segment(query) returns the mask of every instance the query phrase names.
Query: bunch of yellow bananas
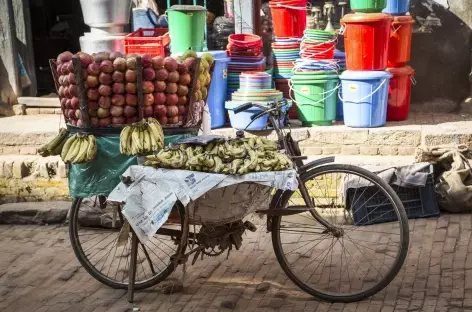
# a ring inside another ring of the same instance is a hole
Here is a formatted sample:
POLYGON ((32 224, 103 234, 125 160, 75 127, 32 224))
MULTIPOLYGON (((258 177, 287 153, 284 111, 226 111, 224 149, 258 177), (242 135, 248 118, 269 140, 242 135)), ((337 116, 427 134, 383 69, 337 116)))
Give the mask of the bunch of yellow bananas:
POLYGON ((162 150, 155 155, 151 155, 146 157, 145 165, 161 168, 178 169, 185 169, 195 171, 199 171, 228 174, 245 174, 250 172, 273 171, 278 171, 292 168, 292 161, 286 156, 277 151, 278 147, 278 143, 262 138, 249 138, 247 139, 236 139, 220 143, 211 143, 205 146, 192 145, 192 146, 184 144, 170 147, 162 150))
POLYGON ((62 149, 61 157, 64 162, 69 162, 75 164, 85 163, 90 161, 94 159, 97 151, 97 147, 96 140, 95 136, 91 134, 87 135, 78 134, 74 134, 66 141, 62 149))
POLYGON ((59 131, 58 135, 52 140, 40 148, 38 149, 38 153, 43 157, 45 157, 53 155, 60 155, 63 147, 67 140, 68 134, 68 133, 67 129, 63 128, 62 127, 59 131))
POLYGON ((139 122, 129 126, 127 126, 121 131, 120 138, 120 153, 126 155, 134 155, 145 154, 158 151, 164 147, 164 134, 161 126, 157 120, 153 118, 146 118, 139 122))

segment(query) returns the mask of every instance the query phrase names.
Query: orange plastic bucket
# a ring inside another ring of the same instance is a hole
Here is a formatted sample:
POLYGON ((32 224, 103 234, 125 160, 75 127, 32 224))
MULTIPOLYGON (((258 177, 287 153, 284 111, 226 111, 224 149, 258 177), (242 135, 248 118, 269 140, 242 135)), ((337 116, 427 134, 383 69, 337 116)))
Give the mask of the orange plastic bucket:
POLYGON ((388 67, 402 67, 410 60, 411 48, 412 33, 414 21, 411 16, 396 16, 393 21, 390 33, 388 53, 388 67))
POLYGON ((274 33, 276 37, 282 37, 301 38, 306 27, 306 10, 307 0, 293 0, 281 1, 283 0, 275 1, 273 0, 268 3, 271 10, 274 33))
POLYGON ((348 70, 361 71, 370 71, 385 70, 387 67, 388 48, 392 18, 390 14, 376 13, 367 14, 363 13, 358 13, 354 14, 347 14, 341 20, 341 24, 345 27, 344 34, 344 40, 346 56, 346 67, 348 70))

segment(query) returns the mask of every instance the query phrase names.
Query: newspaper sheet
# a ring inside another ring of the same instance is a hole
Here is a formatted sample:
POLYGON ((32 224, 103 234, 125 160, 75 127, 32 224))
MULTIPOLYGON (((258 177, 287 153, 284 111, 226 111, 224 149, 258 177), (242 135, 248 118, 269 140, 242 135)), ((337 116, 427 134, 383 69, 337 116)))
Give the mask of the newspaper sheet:
POLYGON ((295 169, 277 172, 257 172, 244 175, 228 175, 182 170, 157 169, 146 166, 130 166, 122 176, 122 182, 109 194, 108 201, 113 202, 124 203, 123 214, 142 242, 153 236, 156 232, 166 221, 174 204, 178 200, 185 206, 194 201, 210 190, 245 182, 252 182, 268 186, 277 189, 295 191, 298 187, 297 175, 295 169))

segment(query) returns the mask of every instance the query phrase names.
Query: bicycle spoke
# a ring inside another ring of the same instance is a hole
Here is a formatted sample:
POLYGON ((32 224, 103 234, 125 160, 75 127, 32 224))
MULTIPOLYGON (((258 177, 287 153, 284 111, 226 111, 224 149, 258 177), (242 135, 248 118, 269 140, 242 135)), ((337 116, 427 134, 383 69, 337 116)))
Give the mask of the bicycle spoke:
MULTIPOLYGON (((312 171, 311 175, 307 174, 303 182, 315 209, 312 211, 290 216, 279 216, 276 239, 285 258, 284 270, 291 272, 290 278, 304 290, 309 289, 311 293, 328 298, 333 301, 346 295, 353 296, 349 298, 364 298, 375 291, 375 286, 387 279, 391 280, 398 271, 399 265, 392 274, 395 264, 404 262, 408 244, 400 218, 378 226, 377 223, 384 222, 394 213, 399 217, 403 212, 403 207, 394 202, 395 194, 390 187, 389 191, 374 179, 375 175, 352 166, 336 165, 326 165, 312 171), (312 229, 320 228, 324 231, 318 233, 312 229), (304 255, 297 258, 292 258, 300 253, 304 255), (337 167, 342 169, 325 169, 337 167)), ((293 204, 300 206, 300 198, 298 190, 288 201, 288 209, 293 204)))

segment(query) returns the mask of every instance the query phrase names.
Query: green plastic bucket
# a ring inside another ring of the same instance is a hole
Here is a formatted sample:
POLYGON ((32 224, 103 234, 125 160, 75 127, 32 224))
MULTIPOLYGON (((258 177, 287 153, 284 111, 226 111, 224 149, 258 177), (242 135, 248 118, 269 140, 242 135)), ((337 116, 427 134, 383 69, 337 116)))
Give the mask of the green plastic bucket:
POLYGON ((387 0, 351 0, 350 3, 350 9, 356 12, 367 13, 380 13, 385 8, 387 4, 387 0))
POLYGON ((167 12, 169 29, 169 33, 171 40, 170 48, 172 54, 177 53, 181 53, 190 50, 198 52, 202 52, 204 48, 206 20, 207 11, 203 6, 189 5, 173 5, 167 12))
POLYGON ((318 75, 307 76, 309 75, 295 75, 291 77, 291 82, 294 93, 298 111, 298 118, 304 126, 322 126, 331 125, 336 118, 337 91, 339 87, 339 81, 338 76, 333 74, 329 75, 318 75))

